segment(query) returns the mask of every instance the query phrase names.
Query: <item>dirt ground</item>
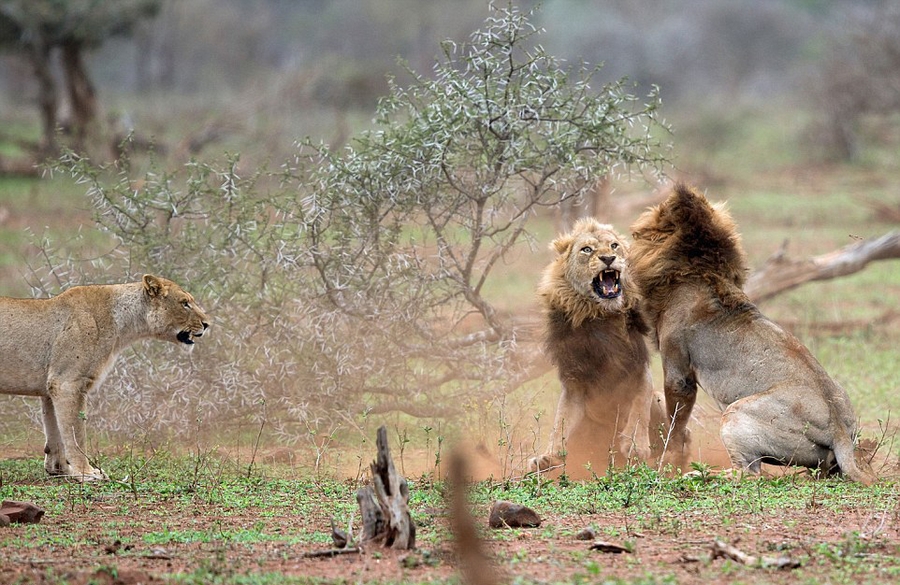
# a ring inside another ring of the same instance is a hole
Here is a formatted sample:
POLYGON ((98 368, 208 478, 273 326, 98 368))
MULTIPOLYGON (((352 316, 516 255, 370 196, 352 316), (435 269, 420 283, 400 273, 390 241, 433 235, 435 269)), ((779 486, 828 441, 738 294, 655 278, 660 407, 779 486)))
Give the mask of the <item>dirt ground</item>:
MULTIPOLYGON (((811 501, 797 509, 719 516, 715 510, 672 513, 651 522, 636 522, 639 510, 599 514, 543 515, 543 524, 537 529, 489 530, 486 525, 487 510, 476 510, 490 553, 505 578, 542 583, 621 579, 630 582, 673 582, 689 584, 724 582, 763 583, 830 582, 888 582, 900 571, 900 525, 894 498, 879 509, 864 509, 848 505, 836 513, 811 501), (712 547, 717 538, 747 554, 775 559, 784 556, 801 565, 790 569, 765 568, 713 556, 712 547), (632 548, 632 552, 612 553, 589 549, 593 541, 576 540, 575 534, 591 525, 599 538, 632 548)), ((167 529, 173 532, 208 529, 211 525, 251 527, 263 517, 263 510, 243 510, 235 515, 217 506, 194 505, 189 512, 173 512, 171 503, 137 499, 127 506, 100 499, 90 505, 73 505, 60 514, 47 514, 41 523, 56 544, 33 547, 3 546, 0 561, 0 584, 69 583, 74 585, 159 583, 174 574, 217 574, 226 584, 241 575, 273 573, 336 582, 425 582, 452 578, 456 571, 455 555, 443 509, 416 510, 420 525, 417 550, 407 551, 372 548, 356 553, 305 559, 306 554, 328 550, 328 545, 286 544, 289 535, 330 532, 325 513, 265 516, 266 524, 278 526, 286 541, 243 543, 231 541, 123 545, 110 539, 105 525, 120 524, 119 537, 133 543, 143 543, 142 535, 167 529)), ((31 526, 15 525, 0 529, 0 542, 27 541, 31 526)))

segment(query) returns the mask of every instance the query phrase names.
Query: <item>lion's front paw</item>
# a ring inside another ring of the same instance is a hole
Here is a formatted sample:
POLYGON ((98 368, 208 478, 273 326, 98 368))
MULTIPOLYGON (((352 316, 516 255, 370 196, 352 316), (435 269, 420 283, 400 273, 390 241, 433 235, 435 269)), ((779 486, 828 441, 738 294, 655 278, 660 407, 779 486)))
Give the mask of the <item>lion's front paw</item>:
POLYGON ((84 466, 80 469, 68 463, 45 463, 45 469, 50 476, 66 479, 70 479, 81 482, 88 482, 108 479, 108 477, 102 470, 89 465, 84 466))
POLYGON ((560 457, 550 454, 544 454, 530 459, 529 458, 527 472, 545 472, 551 469, 562 465, 563 461, 560 457))
POLYGON ((67 477, 80 482, 88 482, 106 480, 110 478, 101 470, 93 467, 89 467, 81 471, 76 471, 67 477))

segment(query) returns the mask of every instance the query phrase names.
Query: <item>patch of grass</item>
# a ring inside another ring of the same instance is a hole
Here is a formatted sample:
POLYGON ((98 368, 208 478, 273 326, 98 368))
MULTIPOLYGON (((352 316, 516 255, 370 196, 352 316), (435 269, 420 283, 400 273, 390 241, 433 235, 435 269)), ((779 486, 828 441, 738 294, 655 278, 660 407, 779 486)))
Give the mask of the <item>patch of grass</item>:
MULTIPOLYGON (((354 530, 360 530, 356 498, 357 483, 302 474, 284 477, 285 470, 273 467, 249 476, 225 459, 203 467, 198 478, 186 472, 195 466, 193 458, 159 453, 144 466, 141 478, 132 485, 111 481, 83 485, 33 478, 36 460, 2 462, 3 477, 30 478, 0 485, 0 499, 29 500, 46 509, 48 521, 0 532, 0 556, 12 559, 78 550, 76 565, 93 572, 106 564, 85 552, 117 540, 128 547, 118 553, 122 559, 139 559, 158 547, 177 557, 191 554, 196 568, 188 572, 173 572, 165 577, 172 583, 339 583, 287 575, 279 582, 267 568, 280 553, 295 557, 300 550, 330 548, 330 517, 343 526, 354 517, 354 530), (244 561, 259 557, 258 570, 226 560, 235 555, 244 561)), ((569 582, 595 582, 602 560, 585 550, 569 553, 577 527, 592 523, 602 538, 625 544, 640 555, 645 533, 679 542, 705 522, 715 522, 722 532, 752 538, 754 525, 799 513, 846 517, 860 509, 860 524, 840 539, 824 539, 812 546, 796 539, 776 545, 796 556, 807 553, 826 564, 826 575, 834 567, 853 575, 867 570, 862 559, 883 555, 881 575, 893 566, 868 510, 882 510, 895 495, 896 486, 888 481, 869 488, 839 479, 817 480, 794 476, 765 479, 739 479, 710 470, 695 477, 669 477, 643 466, 622 469, 587 482, 558 482, 535 476, 517 480, 475 482, 469 496, 477 517, 486 516, 491 501, 504 498, 534 508, 546 521, 539 530, 492 531, 484 537, 506 547, 496 554, 505 567, 526 573, 537 563, 565 557, 580 568, 569 582), (545 553, 519 547, 520 542, 547 542, 545 553)), ((429 477, 410 478, 410 504, 418 529, 418 542, 427 550, 445 548, 451 536, 441 513, 446 484, 429 477)), ((644 573, 647 568, 633 558, 634 577, 607 582, 630 584, 679 582, 673 575, 644 573)), ((750 568, 721 562, 712 569, 721 574, 749 575, 750 568)), ((109 460, 109 470, 129 468, 129 461, 109 460)), ((520 577, 521 583, 548 582, 520 577)), ((419 583, 414 575, 404 583, 419 583)), ((63 582, 47 577, 47 583, 63 582)))

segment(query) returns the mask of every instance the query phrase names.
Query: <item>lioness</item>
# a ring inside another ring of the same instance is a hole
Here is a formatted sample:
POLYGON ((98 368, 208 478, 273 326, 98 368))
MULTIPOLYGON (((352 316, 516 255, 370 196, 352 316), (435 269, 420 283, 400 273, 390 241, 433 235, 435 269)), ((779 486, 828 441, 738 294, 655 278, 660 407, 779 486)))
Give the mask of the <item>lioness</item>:
POLYGON ((101 384, 121 350, 140 339, 155 338, 191 346, 208 328, 208 318, 191 295, 170 280, 147 274, 138 282, 122 284, 77 286, 49 299, 20 299, 0 297, 0 393, 41 396, 45 437, 45 470, 52 475, 70 476, 83 480, 103 478, 102 472, 91 465, 85 454, 85 428, 83 413, 86 393, 101 384))
POLYGON ((858 424, 846 392, 834 382, 810 353, 796 338, 762 315, 741 290, 748 270, 736 225, 721 205, 715 206, 685 185, 677 185, 671 195, 661 204, 643 213, 633 225, 633 242, 629 258, 634 281, 642 292, 642 310, 655 334, 662 357, 667 415, 675 422, 669 447, 673 452, 672 462, 685 468, 689 435, 685 425, 694 405, 698 384, 723 408, 721 437, 734 466, 758 474, 762 463, 803 466, 829 473, 839 471, 852 479, 869 485, 877 479, 869 464, 854 450, 858 424))
POLYGON ((557 369, 562 388, 550 441, 545 453, 529 461, 531 470, 546 469, 562 463, 561 450, 594 451, 595 456, 603 456, 605 465, 611 446, 623 464, 627 460, 648 460, 651 454, 651 410, 654 400, 645 334, 649 331, 637 310, 636 294, 630 284, 626 241, 610 227, 590 217, 577 221, 571 232, 554 240, 550 246, 558 255, 545 269, 538 291, 545 314, 546 331, 544 343, 545 350, 557 369), (579 440, 592 444, 586 446, 566 445, 567 439, 581 433, 579 440))

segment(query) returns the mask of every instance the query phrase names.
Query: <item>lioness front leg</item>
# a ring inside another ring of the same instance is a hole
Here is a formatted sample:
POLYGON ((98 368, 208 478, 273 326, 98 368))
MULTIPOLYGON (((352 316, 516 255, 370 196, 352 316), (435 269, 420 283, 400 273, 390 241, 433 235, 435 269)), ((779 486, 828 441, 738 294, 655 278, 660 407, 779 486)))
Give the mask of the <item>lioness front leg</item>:
POLYGON ((528 466, 529 471, 545 471, 550 468, 561 465, 564 460, 564 451, 567 440, 572 431, 583 419, 585 407, 583 394, 575 392, 571 392, 563 385, 548 446, 544 454, 530 459, 528 466))
POLYGON ((46 441, 44 450, 45 456, 45 471, 50 475, 65 475, 69 474, 68 463, 66 462, 64 449, 53 402, 49 396, 42 396, 42 412, 45 436, 46 441))
POLYGON ((58 431, 60 435, 62 446, 61 456, 65 458, 62 462, 63 475, 67 475, 83 480, 99 479, 105 477, 101 470, 94 468, 90 463, 85 453, 86 443, 85 422, 83 416, 86 395, 88 388, 86 384, 75 382, 65 382, 51 381, 49 388, 49 397, 52 403, 52 408, 55 412, 58 431))

